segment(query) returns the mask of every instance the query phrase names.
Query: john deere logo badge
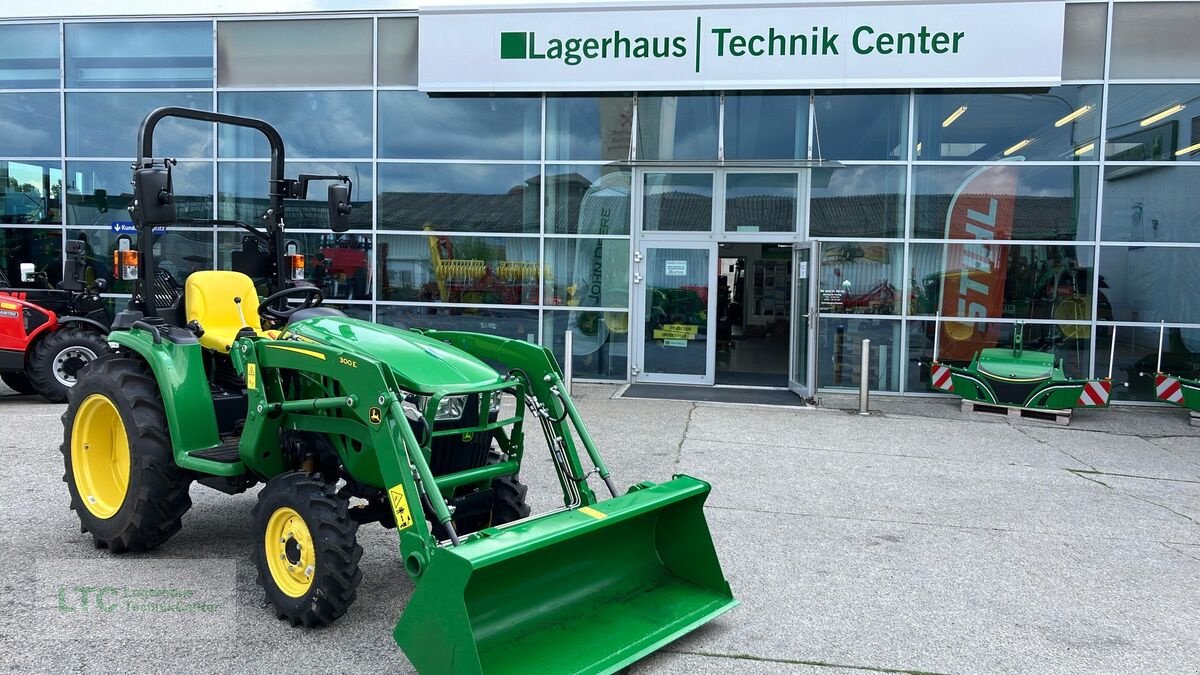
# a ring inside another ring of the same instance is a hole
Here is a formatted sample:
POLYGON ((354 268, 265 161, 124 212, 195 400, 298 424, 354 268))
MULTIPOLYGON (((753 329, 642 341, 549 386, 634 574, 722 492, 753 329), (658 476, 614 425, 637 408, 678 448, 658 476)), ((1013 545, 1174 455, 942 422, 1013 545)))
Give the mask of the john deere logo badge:
POLYGON ((379 407, 371 407, 369 410, 369 419, 370 423, 377 425, 381 423, 382 419, 381 411, 379 407))

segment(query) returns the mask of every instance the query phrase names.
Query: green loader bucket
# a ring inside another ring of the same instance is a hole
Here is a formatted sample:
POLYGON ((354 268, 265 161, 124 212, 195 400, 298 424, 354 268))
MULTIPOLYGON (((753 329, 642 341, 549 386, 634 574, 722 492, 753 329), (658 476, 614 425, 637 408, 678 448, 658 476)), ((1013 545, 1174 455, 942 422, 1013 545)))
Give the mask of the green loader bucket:
POLYGON ((707 483, 684 475, 667 482, 636 490, 589 507, 551 514, 499 530, 484 531, 482 537, 435 551, 394 631, 394 638, 421 673, 612 673, 700 626, 737 605, 722 573, 702 509, 710 488, 707 483))

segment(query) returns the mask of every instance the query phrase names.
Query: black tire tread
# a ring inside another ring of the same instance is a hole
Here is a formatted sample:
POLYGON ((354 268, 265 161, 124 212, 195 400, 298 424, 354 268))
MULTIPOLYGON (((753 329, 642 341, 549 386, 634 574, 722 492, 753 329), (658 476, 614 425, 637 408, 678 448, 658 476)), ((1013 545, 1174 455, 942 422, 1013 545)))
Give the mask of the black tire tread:
POLYGON ((29 354, 27 366, 27 375, 36 392, 44 398, 52 402, 63 402, 67 400, 70 389, 59 383, 53 373, 53 358, 64 348, 74 343, 87 345, 99 357, 110 351, 105 336, 96 331, 75 325, 69 325, 53 331, 35 343, 29 354))

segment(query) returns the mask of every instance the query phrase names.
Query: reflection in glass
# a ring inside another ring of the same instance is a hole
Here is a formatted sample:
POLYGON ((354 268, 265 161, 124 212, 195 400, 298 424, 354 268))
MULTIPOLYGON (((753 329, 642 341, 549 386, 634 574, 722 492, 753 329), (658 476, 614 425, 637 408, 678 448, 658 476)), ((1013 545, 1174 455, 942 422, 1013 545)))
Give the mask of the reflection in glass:
POLYGON ((861 379, 861 352, 863 339, 870 339, 871 356, 867 376, 870 389, 877 391, 899 391, 901 357, 899 353, 901 324, 900 320, 822 317, 818 328, 817 367, 818 388, 859 388, 861 379))
POLYGON ((220 86, 254 87, 303 86, 368 86, 372 84, 373 28, 371 19, 301 19, 286 21, 222 21, 217 24, 218 80, 220 86))
POLYGON ((585 165, 547 165, 546 170, 546 207, 545 211, 546 229, 547 233, 560 233, 602 235, 630 234, 631 186, 631 172, 609 166, 585 165))
POLYGON ((536 343, 538 335, 538 310, 481 308, 469 307, 421 307, 386 305, 379 305, 377 309, 378 323, 404 328, 450 330, 476 332, 529 341, 536 343))
POLYGON ((815 121, 814 128, 814 156, 835 160, 886 160, 905 159, 907 155, 908 94, 876 93, 864 94, 818 93, 814 101, 815 121))
POLYGON ((381 229, 419 231, 423 230, 481 232, 539 232, 539 168, 535 165, 415 164, 379 164, 379 225, 381 229))
POLYGON ((1108 179, 1105 184, 1102 209, 1102 236, 1105 241, 1162 242, 1200 242, 1200 211, 1196 203, 1196 190, 1200 182, 1200 167, 1182 166, 1145 168, 1137 167, 1109 167, 1108 172, 1127 170, 1108 179))
MULTIPOLYGON (((127 209, 132 199, 131 174, 128 162, 70 162, 67 166, 67 198, 68 224, 80 226, 96 226, 122 222, 131 223, 131 217, 127 209)), ((178 218, 213 218, 212 162, 180 162, 173 167, 172 176, 178 218)))
POLYGON ((963 166, 915 166, 913 170, 914 192, 914 237, 925 238, 1020 240, 1089 240, 1094 238, 1097 168, 1086 166, 1031 166, 1012 163, 985 167, 963 166))
POLYGON ((438 159, 480 159, 539 160, 541 145, 541 107, 539 98, 526 96, 494 97, 467 97, 433 96, 417 91, 379 91, 379 156, 387 158, 438 159))
POLYGON ((17 94, 0 94, 0 157, 54 157, 59 155, 59 106, 58 95, 53 93, 21 93, 17 94))
POLYGON ((177 87, 203 88, 212 86, 213 52, 212 23, 206 22, 70 23, 65 24, 66 84, 67 88, 154 88, 177 87))
POLYGON ((418 55, 418 20, 415 16, 402 18, 379 18, 378 23, 378 53, 379 85, 388 86, 416 86, 418 81, 417 73, 418 55))
POLYGON ((214 231, 210 229, 198 230, 187 230, 180 228, 171 228, 165 232, 154 235, 154 253, 156 266, 170 274, 182 290, 188 276, 194 272, 214 269, 213 248, 214 231))
MULTIPOLYGON (((59 88, 59 30, 57 24, 0 25, 0 89, 59 88)), ((0 120, 5 116, 0 113, 0 120)))
MULTIPOLYGON (((89 284, 102 278, 107 284, 106 293, 133 293, 133 282, 121 280, 113 277, 113 253, 117 248, 118 233, 114 232, 111 227, 97 228, 72 228, 67 229, 67 239, 84 241, 85 268, 82 276, 89 284)), ((136 243, 135 235, 131 232, 127 235, 136 243)))
MULTIPOLYGON (((1114 375, 1113 400, 1127 400, 1157 402, 1154 375, 1158 362, 1159 325, 1145 326, 1116 326, 1116 354, 1113 360, 1114 375)), ((1200 329, 1167 327, 1164 334, 1161 366, 1164 373, 1192 380, 1200 380, 1200 329)), ((1100 338, 1096 345, 1095 372, 1097 376, 1105 376, 1109 368, 1111 327, 1102 327, 1099 332, 1100 338)))
POLYGON ((633 119, 633 98, 626 96, 550 96, 547 100, 547 160, 603 160, 614 161, 628 159, 633 119))
POLYGON ((645 173, 643 227, 646 231, 675 231, 706 232, 712 230, 712 207, 713 173, 645 173))
POLYGON ((637 158, 641 160, 713 160, 717 158, 718 136, 719 97, 711 94, 661 96, 639 96, 638 103, 637 158))
MULTIPOLYGON (((269 164, 260 162, 220 162, 218 181, 218 218, 257 224, 269 205, 269 164)), ((370 163, 335 163, 287 162, 285 175, 294 178, 301 174, 324 175, 346 175, 352 180, 351 213, 351 229, 371 229, 373 189, 370 163)), ((308 228, 327 230, 329 226, 327 187, 332 181, 314 181, 309 184, 307 200, 288 200, 286 204, 286 224, 289 229, 308 228)))
POLYGON ((1194 248, 1104 246, 1100 250, 1100 279, 1108 285, 1107 296, 1111 299, 1112 307, 1110 318, 1118 321, 1200 323, 1200 303, 1196 302, 1195 289, 1200 288, 1200 249, 1194 248))
MULTIPOLYGON (((368 234, 308 233, 287 232, 284 242, 289 251, 305 256, 304 279, 320 288, 327 300, 365 300, 371 298, 373 285, 372 238, 368 234)), ((260 292, 267 294, 270 275, 270 256, 266 246, 250 234, 240 231, 220 231, 217 236, 218 261, 219 269, 230 269, 249 274, 260 286, 260 292)))
POLYGON ((545 252, 548 271, 545 281, 545 303, 551 305, 618 308, 628 308, 630 243, 628 239, 575 238, 566 239, 546 239, 545 252))
POLYGON ((725 229, 729 232, 747 233, 764 232, 795 232, 798 186, 798 174, 792 173, 729 173, 726 177, 725 229))
POLYGON ((543 344, 551 348, 558 363, 565 364, 565 334, 567 330, 573 331, 573 375, 577 378, 612 380, 625 380, 627 371, 629 315, 624 311, 567 311, 547 310, 544 315, 544 331, 543 344))
MULTIPOLYGON (((211 110, 211 93, 164 92, 142 93, 69 93, 65 96, 67 156, 79 157, 133 158, 138 151, 135 145, 136 133, 146 114, 158 107, 175 106, 203 110, 211 110)), ((155 130, 155 157, 202 158, 212 156, 213 124, 198 121, 168 118, 159 123, 155 130)))
POLYGON ((538 304, 541 269, 538 264, 539 240, 535 237, 482 237, 427 235, 380 235, 376 255, 380 270, 380 297, 385 300, 416 301, 473 304, 538 304))
POLYGON ((826 242, 822 245, 818 295, 820 313, 899 314, 902 309, 903 248, 902 244, 858 242, 826 242))
POLYGON ((808 128, 808 95, 782 92, 732 92, 725 95, 724 128, 724 155, 726 160, 779 159, 804 159, 806 155, 808 128))
POLYGON ((20 228, 0 228, 0 285, 16 287, 51 287, 61 281, 62 269, 62 234, 60 229, 20 228), (34 263, 36 281, 32 283, 23 283, 20 268, 20 263, 34 263))
POLYGON ((1195 29, 1200 23, 1200 2, 1140 2, 1115 4, 1113 12, 1112 51, 1109 77, 1125 79, 1150 78, 1155 79, 1200 77, 1200 47, 1195 38, 1195 29))
POLYGON ((644 373, 703 376, 707 373, 708 316, 710 253, 708 249, 689 248, 647 247, 645 264, 644 373))
POLYGON ((997 93, 964 91, 918 94, 916 100, 916 159, 977 161, 1023 158, 1029 160, 1088 160, 1098 158, 1101 85, 1077 85, 1051 88, 1047 93, 997 93))
POLYGON ((62 181, 61 170, 58 163, 37 162, 0 161, 0 224, 45 224, 62 222, 62 208, 61 201, 62 181))
MULTIPOLYGON (((288 158, 314 157, 319 158, 371 158, 372 117, 371 112, 371 91, 277 92, 228 92, 219 94, 219 108, 222 112, 262 119, 275 126, 285 140, 288 158)), ((257 131, 221 124, 219 135, 220 157, 269 158, 270 149, 265 137, 257 131)))
POLYGON ((874 166, 852 165, 834 169, 820 169, 812 172, 813 176, 809 230, 810 236, 835 237, 902 237, 905 202, 905 168, 898 166, 874 166))
MULTIPOLYGON (((1109 161, 1200 161, 1200 126, 1195 122, 1196 108, 1200 107, 1200 84, 1166 84, 1162 85, 1110 85, 1109 92, 1108 128, 1105 155, 1109 161)), ((1118 178, 1136 171, 1136 167, 1109 167, 1106 171, 1106 179, 1118 178)))

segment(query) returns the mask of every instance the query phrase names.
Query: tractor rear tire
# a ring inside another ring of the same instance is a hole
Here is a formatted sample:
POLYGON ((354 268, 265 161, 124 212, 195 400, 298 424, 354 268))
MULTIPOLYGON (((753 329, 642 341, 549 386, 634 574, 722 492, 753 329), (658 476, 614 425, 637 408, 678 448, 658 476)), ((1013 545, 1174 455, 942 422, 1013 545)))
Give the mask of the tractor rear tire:
POLYGON ((75 326, 70 326, 53 331, 35 344, 29 355, 27 374, 37 393, 52 402, 65 402, 69 392, 78 380, 78 372, 91 362, 110 351, 106 337, 97 331, 75 326))
POLYGON ((72 390, 69 404, 62 418, 64 429, 63 455, 71 508, 79 516, 83 532, 91 532, 97 548, 106 548, 114 553, 155 549, 181 528, 181 518, 191 505, 189 475, 174 463, 167 420, 157 385, 147 366, 139 360, 109 355, 91 362, 88 372, 72 390))
POLYGON ((278 618, 289 621, 293 626, 320 627, 328 625, 343 615, 355 599, 362 575, 359 565, 363 550, 356 540, 358 524, 350 517, 347 500, 335 496, 334 486, 303 472, 288 472, 272 478, 260 492, 252 514, 256 541, 252 557, 257 570, 257 582, 265 591, 266 601, 272 605, 278 618))
POLYGON ((28 395, 36 393, 36 391, 26 374, 18 371, 0 373, 0 381, 19 394, 28 395))

